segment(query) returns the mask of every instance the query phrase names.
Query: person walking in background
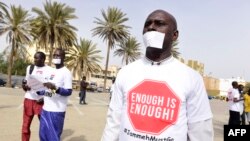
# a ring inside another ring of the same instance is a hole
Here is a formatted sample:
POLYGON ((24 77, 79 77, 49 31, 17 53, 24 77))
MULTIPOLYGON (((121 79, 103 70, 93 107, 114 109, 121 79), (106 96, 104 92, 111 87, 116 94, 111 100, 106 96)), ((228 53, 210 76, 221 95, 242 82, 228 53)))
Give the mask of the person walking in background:
MULTIPOLYGON (((240 100, 242 101, 239 101, 240 105, 240 117, 241 125, 245 125, 245 115, 244 104, 244 100, 240 100)), ((241 84, 239 84, 238 88, 240 95, 240 99, 243 99, 244 97, 244 93, 243 92, 244 86, 241 84)))
POLYGON ((247 94, 244 95, 244 101, 245 111, 248 123, 250 126, 250 89, 249 87, 247 94))
POLYGON ((83 75, 82 80, 80 83, 80 99, 79 104, 87 104, 86 101, 86 91, 88 84, 86 81, 86 77, 84 76, 83 75))
POLYGON ((228 93, 227 98, 229 105, 229 120, 228 125, 240 125, 240 112, 242 109, 241 110, 241 105, 239 104, 242 104, 238 101, 240 101, 240 94, 238 88, 238 82, 234 81, 232 83, 232 87, 233 88, 229 89, 228 93))
POLYGON ((101 140, 104 141, 143 141, 149 138, 153 138, 156 140, 193 141, 213 141, 213 134, 212 113, 203 80, 200 74, 173 57, 171 53, 172 44, 177 40, 178 36, 177 24, 175 18, 169 13, 163 10, 155 10, 148 16, 144 25, 143 33, 143 37, 146 49, 145 57, 142 58, 124 67, 119 71, 114 84, 114 88, 108 110, 106 124, 101 140))
MULTIPOLYGON (((45 65, 46 55, 42 52, 36 52, 34 56, 34 65, 29 65, 26 70, 26 75, 24 81, 23 79, 22 87, 25 92, 24 100, 23 105, 23 114, 22 133, 22 141, 29 141, 31 133, 30 128, 34 115, 37 115, 40 120, 40 114, 43 104, 42 96, 38 96, 36 93, 36 91, 35 86, 31 84, 32 78, 33 77, 41 77, 45 79, 47 79, 48 74, 46 70, 51 67, 45 65)), ((46 87, 42 88, 45 89, 45 88, 46 87)))
POLYGON ((64 66, 65 52, 62 48, 58 48, 54 51, 52 63, 53 62, 55 64, 56 68, 51 74, 52 74, 48 82, 44 83, 44 86, 48 88, 48 90, 38 91, 37 93, 40 95, 44 95, 44 105, 42 110, 40 124, 40 128, 39 133, 40 141, 60 141, 60 138, 63 131, 64 122, 67 104, 68 102, 68 97, 71 95, 72 91, 72 75, 70 71, 64 66))

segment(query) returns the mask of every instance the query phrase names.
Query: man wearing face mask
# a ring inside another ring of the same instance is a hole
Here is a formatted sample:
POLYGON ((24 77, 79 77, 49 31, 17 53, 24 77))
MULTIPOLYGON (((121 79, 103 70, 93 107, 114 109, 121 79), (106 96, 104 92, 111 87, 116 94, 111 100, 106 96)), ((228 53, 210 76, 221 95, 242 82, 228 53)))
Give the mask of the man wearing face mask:
POLYGON ((143 37, 146 48, 146 56, 122 68, 119 72, 116 78, 116 82, 114 85, 114 89, 109 107, 105 129, 101 141, 133 141, 156 140, 193 141, 213 141, 213 136, 212 115, 203 80, 199 73, 190 68, 173 57, 171 54, 172 43, 177 40, 178 36, 177 24, 175 18, 170 14, 163 10, 156 10, 149 15, 146 20, 143 31, 143 37))
MULTIPOLYGON (((25 97, 23 107, 24 105, 23 111, 23 115, 22 134, 22 141, 29 141, 31 133, 30 129, 31 123, 33 119, 34 115, 37 115, 40 120, 40 114, 42 109, 43 103, 42 96, 40 96, 36 94, 35 85, 31 85, 32 81, 32 77, 33 78, 38 76, 42 78, 47 79, 49 76, 48 70, 51 69, 50 67, 45 65, 44 62, 45 64, 46 55, 42 52, 36 52, 34 56, 34 65, 31 65, 27 67, 26 72, 26 76, 24 80, 23 79, 22 87, 25 92, 25 97)), ((43 88, 39 88, 41 89, 45 89, 45 87, 43 88)))
POLYGON ((55 64, 56 68, 54 72, 52 73, 52 77, 49 79, 47 83, 44 83, 44 86, 48 88, 48 90, 36 92, 40 95, 44 95, 44 104, 43 109, 41 115, 40 128, 39 133, 40 141, 60 141, 60 137, 62 133, 63 130, 65 114, 67 105, 68 99, 72 92, 72 75, 70 71, 64 66, 65 52, 63 49, 58 48, 54 51, 52 63, 53 62, 55 64))

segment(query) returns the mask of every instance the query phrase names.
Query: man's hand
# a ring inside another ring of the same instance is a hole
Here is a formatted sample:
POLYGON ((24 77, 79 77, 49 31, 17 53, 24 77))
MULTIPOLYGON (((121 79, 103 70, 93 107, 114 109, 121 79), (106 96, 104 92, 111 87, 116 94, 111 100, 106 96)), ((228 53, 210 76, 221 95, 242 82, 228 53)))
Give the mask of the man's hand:
POLYGON ((24 79, 22 82, 22 87, 24 91, 28 91, 32 89, 27 85, 27 80, 24 79))
POLYGON ((46 82, 48 83, 44 83, 44 86, 52 90, 56 90, 56 88, 55 84, 54 84, 50 82, 46 82))
POLYGON ((24 91, 28 91, 32 89, 26 84, 22 84, 22 87, 24 91))
POLYGON ((41 91, 37 91, 37 93, 36 91, 37 95, 42 95, 50 97, 52 97, 53 93, 49 91, 43 90, 41 91))

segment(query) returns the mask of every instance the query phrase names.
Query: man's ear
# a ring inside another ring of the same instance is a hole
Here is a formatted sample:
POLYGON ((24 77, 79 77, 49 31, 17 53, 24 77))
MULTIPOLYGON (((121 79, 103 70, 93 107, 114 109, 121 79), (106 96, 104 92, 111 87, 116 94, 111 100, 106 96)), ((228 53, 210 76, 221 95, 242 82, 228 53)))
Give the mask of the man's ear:
POLYGON ((175 41, 178 39, 179 34, 178 30, 176 30, 173 35, 172 40, 175 41))

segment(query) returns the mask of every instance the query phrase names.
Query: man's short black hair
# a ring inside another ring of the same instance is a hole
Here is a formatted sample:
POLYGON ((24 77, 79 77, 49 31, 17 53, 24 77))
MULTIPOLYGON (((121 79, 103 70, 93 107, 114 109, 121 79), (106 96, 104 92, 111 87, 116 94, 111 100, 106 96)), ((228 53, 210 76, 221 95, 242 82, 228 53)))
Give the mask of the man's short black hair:
POLYGON ((45 53, 44 53, 40 51, 39 51, 35 53, 38 54, 39 54, 41 58, 42 59, 46 60, 46 56, 45 53))
POLYGON ((232 84, 233 88, 234 87, 238 85, 238 82, 237 81, 233 81, 232 84))

